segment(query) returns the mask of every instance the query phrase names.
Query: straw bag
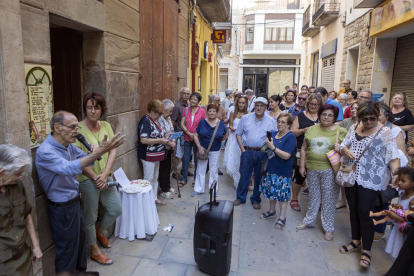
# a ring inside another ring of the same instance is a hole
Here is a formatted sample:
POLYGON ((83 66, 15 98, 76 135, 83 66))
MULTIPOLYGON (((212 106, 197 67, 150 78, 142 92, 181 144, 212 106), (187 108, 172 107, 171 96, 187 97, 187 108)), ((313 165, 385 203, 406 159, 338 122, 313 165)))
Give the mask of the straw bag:
POLYGON ((355 173, 357 164, 368 149, 384 127, 381 127, 373 138, 368 144, 364 150, 361 154, 355 161, 353 164, 349 164, 347 165, 341 164, 335 180, 337 184, 343 187, 351 187, 355 185, 356 177, 355 173))
MULTIPOLYGON (((333 149, 327 153, 326 154, 330 162, 335 175, 336 176, 338 172, 341 165, 340 161, 341 155, 334 149, 333 149)), ((335 144, 338 143, 338 140, 341 127, 338 127, 337 130, 335 144)))

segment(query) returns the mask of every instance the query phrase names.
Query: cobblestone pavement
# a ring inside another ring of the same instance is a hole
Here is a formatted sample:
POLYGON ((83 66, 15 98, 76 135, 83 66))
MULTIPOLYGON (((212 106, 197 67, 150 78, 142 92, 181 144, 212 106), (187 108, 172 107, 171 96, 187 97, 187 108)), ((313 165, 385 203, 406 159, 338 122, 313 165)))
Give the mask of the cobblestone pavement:
MULTIPOLYGON (((358 265, 359 254, 355 253, 344 255, 339 253, 339 247, 350 241, 350 230, 348 209, 344 208, 337 211, 335 219, 335 237, 333 241, 325 241, 319 215, 316 227, 299 231, 294 228, 305 216, 308 196, 301 195, 300 200, 302 211, 297 212, 288 207, 286 227, 282 230, 274 229, 275 219, 260 220, 259 216, 263 212, 268 210, 269 204, 265 198, 262 202, 261 210, 254 210, 249 202, 234 208, 233 242, 232 252, 231 275, 251 276, 292 275, 384 275, 392 263, 392 257, 385 252, 386 238, 374 243, 372 251, 372 263, 369 270, 365 270, 358 265)), ((193 228, 195 213, 195 206, 208 202, 209 197, 207 193, 191 198, 192 189, 191 184, 193 177, 189 177, 189 183, 181 190, 182 198, 170 200, 166 200, 167 206, 158 207, 160 222, 159 231, 152 242, 144 240, 136 240, 132 242, 118 238, 111 238, 112 248, 103 251, 116 262, 110 266, 102 266, 89 260, 88 269, 98 271, 104 276, 127 275, 151 276, 166 275, 170 276, 181 275, 192 276, 205 274, 199 271, 193 257, 193 228), (161 229, 170 223, 175 225, 173 232, 165 232, 161 229)), ((219 166, 225 174, 219 177, 219 200, 232 200, 236 197, 232 179, 225 172, 225 168, 219 166)), ((174 188, 177 182, 172 178, 174 188)))

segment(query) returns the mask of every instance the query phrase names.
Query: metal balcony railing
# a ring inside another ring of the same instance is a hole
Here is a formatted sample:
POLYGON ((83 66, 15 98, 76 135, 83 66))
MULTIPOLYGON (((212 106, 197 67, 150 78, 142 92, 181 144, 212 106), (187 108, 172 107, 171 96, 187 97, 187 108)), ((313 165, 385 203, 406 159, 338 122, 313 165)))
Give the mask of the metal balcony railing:
POLYGON ((309 28, 310 24, 311 12, 312 4, 308 6, 308 7, 303 14, 303 23, 302 21, 303 25, 302 32, 308 28, 309 28))
POLYGON ((294 44, 292 43, 267 43, 265 44, 264 45, 263 50, 293 50, 294 46, 294 44))
POLYGON ((340 5, 337 1, 329 1, 321 0, 319 1, 315 1, 315 12, 312 17, 312 21, 315 22, 317 18, 321 16, 324 13, 339 13, 340 5))
POLYGON ((245 44, 245 46, 244 50, 247 51, 253 50, 253 48, 254 44, 245 44))

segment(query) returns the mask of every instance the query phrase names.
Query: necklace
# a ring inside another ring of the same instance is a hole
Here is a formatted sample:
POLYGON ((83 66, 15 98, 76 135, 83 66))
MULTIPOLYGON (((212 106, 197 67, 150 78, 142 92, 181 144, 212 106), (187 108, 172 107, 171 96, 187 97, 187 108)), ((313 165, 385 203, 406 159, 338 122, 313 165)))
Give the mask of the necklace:
POLYGON ((313 119, 311 119, 313 122, 315 126, 317 123, 318 118, 317 117, 315 121, 314 117, 309 113, 308 112, 309 116, 313 119))
POLYGON ((377 126, 373 126, 373 127, 366 129, 362 129, 361 132, 363 133, 365 131, 373 128, 377 126))
POLYGON ((101 129, 101 125, 99 121, 98 120, 99 129, 97 133, 98 135, 98 137, 96 136, 94 132, 93 132, 91 128, 88 124, 87 119, 85 119, 85 122, 88 128, 93 135, 96 139, 98 142, 99 144, 100 142, 99 138, 98 140, 100 129, 101 129))

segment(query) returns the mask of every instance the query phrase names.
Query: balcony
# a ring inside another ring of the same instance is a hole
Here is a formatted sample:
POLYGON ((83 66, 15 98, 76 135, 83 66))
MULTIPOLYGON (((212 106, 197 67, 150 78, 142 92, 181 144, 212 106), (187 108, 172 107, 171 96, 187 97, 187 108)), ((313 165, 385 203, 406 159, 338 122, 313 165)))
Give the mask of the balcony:
POLYGON ((312 21, 314 26, 317 27, 327 26, 328 25, 332 22, 337 19, 339 15, 340 5, 340 4, 335 1, 331 1, 319 0, 315 2, 315 12, 312 17, 312 21))
POLYGON ((383 0, 354 0, 354 9, 361 8, 374 8, 383 2, 385 1, 383 0))
POLYGON ((254 44, 245 44, 244 50, 246 51, 250 51, 254 49, 253 48, 254 44))
POLYGON ((198 0, 197 5, 210 23, 217 22, 228 22, 230 18, 230 0, 198 0))
POLYGON ((274 1, 248 1, 245 5, 245 11, 247 12, 260 10, 264 10, 268 11, 271 10, 276 10, 297 9, 303 9, 303 5, 304 1, 297 0, 295 1, 278 0, 274 1))
POLYGON ((294 46, 294 44, 292 43, 265 43, 263 49, 264 50, 293 50, 294 46))
POLYGON ((312 26, 311 17, 311 13, 313 10, 313 6, 311 3, 305 11, 303 15, 303 19, 302 36, 305 37, 312 37, 320 32, 320 27, 316 27, 312 26))

